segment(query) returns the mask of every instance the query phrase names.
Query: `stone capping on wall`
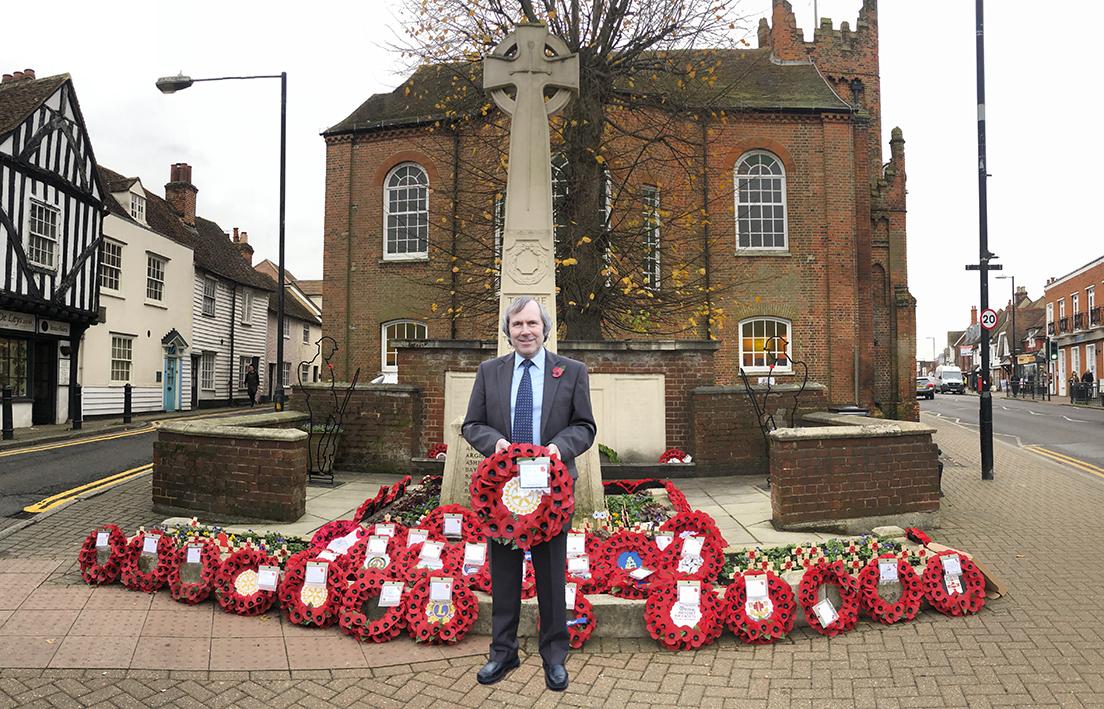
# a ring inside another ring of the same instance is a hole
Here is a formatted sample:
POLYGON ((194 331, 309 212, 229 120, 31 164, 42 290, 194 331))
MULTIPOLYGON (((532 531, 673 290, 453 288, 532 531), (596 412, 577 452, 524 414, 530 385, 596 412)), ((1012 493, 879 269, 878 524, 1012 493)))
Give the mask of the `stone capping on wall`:
POLYGON ((283 441, 292 442, 306 439, 309 434, 296 428, 278 428, 282 426, 292 426, 309 420, 308 414, 296 411, 284 411, 259 414, 248 414, 190 421, 166 422, 159 427, 160 431, 185 435, 199 435, 208 437, 283 441))
MULTIPOLYGON (((827 386, 817 382, 809 382, 803 385, 792 383, 785 383, 770 385, 769 390, 771 394, 797 394, 798 392, 827 391, 827 386)), ((723 386, 714 385, 696 387, 692 392, 704 394, 746 394, 747 390, 743 385, 731 386, 723 386)), ((756 394, 765 394, 768 390, 768 384, 751 384, 751 391, 756 394)))
MULTIPOLYGON (((392 393, 411 394, 421 391, 416 386, 396 383, 372 383, 359 381, 353 391, 372 391, 384 394, 392 393)), ((320 392, 327 395, 330 391, 331 383, 320 383, 297 384, 292 387, 295 391, 309 390, 311 393, 320 392)), ((336 382, 334 392, 340 399, 350 386, 350 382, 336 382)), ((305 399, 295 401, 296 406, 301 405, 305 410, 306 404, 305 399)), ((298 412, 304 416, 308 415, 306 411, 298 412)))
POLYGON ((910 436, 935 433, 936 429, 923 424, 906 421, 880 419, 822 412, 815 412, 803 416, 802 420, 812 426, 793 428, 779 428, 769 433, 771 439, 781 441, 814 440, 850 438, 877 438, 899 436, 910 436))
MULTIPOLYGON (((557 351, 693 351, 697 350, 708 351, 717 351, 720 347, 719 341, 677 340, 559 340, 557 351)), ((426 349, 463 349, 497 351, 497 341, 467 340, 428 339, 426 340, 394 340, 391 344, 397 348, 426 349)))

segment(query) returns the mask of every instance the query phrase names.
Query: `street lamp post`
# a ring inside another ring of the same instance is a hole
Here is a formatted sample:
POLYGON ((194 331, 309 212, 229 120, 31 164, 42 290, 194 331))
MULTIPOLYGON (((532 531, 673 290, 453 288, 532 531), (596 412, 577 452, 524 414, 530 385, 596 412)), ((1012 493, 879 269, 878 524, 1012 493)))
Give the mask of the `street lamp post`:
POLYGON ((155 82, 157 87, 163 94, 171 94, 187 88, 198 82, 263 79, 279 79, 281 84, 280 121, 280 177, 279 200, 278 274, 278 305, 277 309, 276 384, 274 390, 274 406, 276 411, 283 411, 284 405, 283 362, 285 327, 284 321, 285 305, 285 213, 286 191, 286 124, 287 78, 286 71, 276 75, 231 76, 195 79, 181 74, 170 77, 162 77, 155 82))
POLYGON ((1010 357, 1011 365, 1011 374, 1013 379, 1017 377, 1018 364, 1017 360, 1016 317, 1016 296, 1015 275, 1001 275, 993 277, 998 280, 1011 280, 1012 291, 1011 310, 1011 353, 1010 357))

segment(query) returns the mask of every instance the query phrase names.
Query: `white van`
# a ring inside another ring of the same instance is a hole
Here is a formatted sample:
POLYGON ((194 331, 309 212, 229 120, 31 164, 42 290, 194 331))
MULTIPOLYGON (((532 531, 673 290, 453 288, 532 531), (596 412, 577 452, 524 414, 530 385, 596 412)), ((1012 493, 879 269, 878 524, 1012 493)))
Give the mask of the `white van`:
POLYGON ((962 371, 956 366, 943 365, 936 368, 936 382, 939 393, 952 393, 963 394, 965 390, 963 375, 962 371))

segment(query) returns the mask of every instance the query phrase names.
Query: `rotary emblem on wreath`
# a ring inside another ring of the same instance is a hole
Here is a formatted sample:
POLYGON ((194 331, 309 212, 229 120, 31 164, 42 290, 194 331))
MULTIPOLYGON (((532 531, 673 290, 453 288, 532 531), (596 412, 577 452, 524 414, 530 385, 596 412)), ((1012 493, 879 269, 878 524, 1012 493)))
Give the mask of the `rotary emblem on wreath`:
POLYGON ((531 514, 538 508, 541 498, 541 491, 523 490, 520 485, 520 478, 515 477, 505 483, 502 489, 502 501, 508 510, 514 514, 520 516, 531 514))

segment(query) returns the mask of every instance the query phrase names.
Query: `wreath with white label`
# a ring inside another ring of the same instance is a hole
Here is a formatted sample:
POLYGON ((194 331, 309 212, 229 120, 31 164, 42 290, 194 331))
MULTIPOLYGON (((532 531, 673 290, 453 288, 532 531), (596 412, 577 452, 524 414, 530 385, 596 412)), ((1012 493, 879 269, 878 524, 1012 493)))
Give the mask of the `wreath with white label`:
POLYGON ((884 624, 892 624, 902 620, 909 621, 913 620, 919 611, 924 594, 920 577, 906 559, 899 559, 896 554, 889 553, 872 558, 860 572, 858 576, 858 583, 862 610, 873 619, 884 624), (899 585, 899 597, 892 601, 883 597, 881 586, 895 583, 899 585), (883 584, 881 567, 884 563, 894 578, 886 580, 883 584))
POLYGON ((449 545, 444 552, 444 566, 455 570, 458 578, 462 579, 469 588, 489 593, 491 592, 490 562, 490 551, 489 544, 485 542, 483 558, 482 563, 478 564, 470 563, 465 563, 465 555, 467 542, 449 545))
POLYGON ((547 448, 524 443, 515 443, 483 460, 473 475, 470 487, 472 510, 478 515, 487 536, 507 544, 526 549, 548 541, 558 535, 571 518, 574 511, 573 483, 566 466, 558 456, 551 456, 549 462, 547 492, 521 488, 519 460, 550 456, 547 448))
POLYGON ((407 599, 404 592, 396 605, 383 608, 381 615, 373 620, 372 604, 378 607, 378 601, 385 582, 394 582, 387 573, 378 569, 369 568, 357 571, 344 594, 339 617, 339 627, 343 632, 360 640, 380 643, 395 639, 406 627, 406 607, 407 599))
POLYGON ((447 574, 425 576, 409 591, 406 609, 407 628, 410 635, 417 642, 435 644, 454 644, 463 639, 474 623, 478 614, 478 602, 472 591, 456 579, 452 578, 451 591, 447 599, 436 600, 431 597, 433 580, 447 578, 447 574))
POLYGON ((651 590, 645 608, 645 621, 650 635, 668 650, 698 649, 714 641, 720 636, 724 626, 723 617, 723 603, 718 597, 709 583, 698 581, 698 604, 680 603, 678 583, 672 579, 658 585, 651 590))
POLYGON ((342 596, 346 585, 339 565, 317 556, 316 550, 308 549, 294 555, 288 560, 282 580, 278 586, 277 595, 283 612, 288 621, 296 625, 319 627, 326 627, 336 622, 342 601, 342 596), (325 579, 320 584, 309 577, 312 568, 325 568, 325 579))
POLYGON ((653 584, 667 579, 671 574, 662 564, 663 558, 654 542, 642 533, 622 530, 613 534, 603 543, 598 552, 598 572, 612 595, 624 598, 641 599, 647 597, 653 584), (646 575, 640 569, 653 572, 646 575))
POLYGON ((793 591, 789 584, 772 572, 768 571, 748 571, 735 577, 726 590, 724 617, 727 627, 742 641, 751 644, 769 644, 785 637, 792 631, 796 618, 796 603, 793 591), (748 591, 748 579, 757 590, 766 590, 766 596, 758 593, 749 598, 748 591))
POLYGON ((113 583, 119 579, 121 563, 126 555, 127 543, 126 536, 119 527, 113 524, 105 524, 94 529, 86 538, 78 554, 78 561, 83 582, 92 585, 100 585, 113 583), (103 546, 96 546, 101 534, 105 534, 104 541, 107 543, 103 546))
POLYGON ((678 577, 715 582, 725 563, 724 549, 728 546, 711 516, 701 511, 681 512, 667 521, 660 527, 660 531, 675 535, 673 541, 663 552, 661 563, 675 572, 678 577), (691 539, 700 539, 701 548, 699 553, 684 555, 690 545, 699 543, 691 539))
POLYGON ((442 574, 450 576, 459 576, 459 569, 454 566, 455 555, 447 553, 451 545, 434 539, 413 544, 399 553, 393 568, 393 575, 409 584, 415 584, 422 579, 434 574, 442 574), (427 545, 439 545, 440 552, 436 559, 440 566, 436 566, 433 561, 434 557, 428 554, 423 557, 423 551, 427 545))
POLYGON ((261 566, 277 567, 278 561, 261 550, 251 546, 247 546, 233 553, 223 561, 215 578, 214 591, 216 600, 225 611, 239 615, 251 616, 260 615, 268 611, 276 600, 277 594, 275 590, 263 590, 258 585, 259 570, 261 566))
POLYGON ((928 559, 922 578, 922 582, 927 599, 933 608, 946 615, 959 616, 978 612, 985 604, 985 579, 980 570, 968 557, 953 550, 939 552, 928 559), (952 557, 957 557, 961 572, 958 583, 962 590, 953 594, 948 587, 949 583, 944 560, 952 557))
POLYGON ((565 575, 566 582, 576 584, 581 594, 606 593, 610 587, 605 576, 600 561, 600 553, 605 541, 594 534, 587 533, 583 530, 572 529, 570 534, 584 534, 584 553, 577 556, 587 559, 587 575, 573 571, 572 555, 569 553, 566 564, 565 575))
POLYGON ((372 569, 384 572, 388 578, 395 577, 398 567, 397 560, 405 548, 405 536, 395 535, 387 538, 383 552, 369 551, 372 537, 381 535, 369 535, 362 537, 343 555, 339 556, 335 562, 345 576, 347 581, 351 581, 354 576, 362 569, 372 569))
POLYGON ((799 599, 809 626, 818 633, 830 637, 852 630, 857 622, 859 607, 859 594, 857 581, 847 572, 843 561, 837 561, 829 564, 822 560, 806 570, 799 587, 799 599), (827 597, 821 598, 821 588, 829 585, 837 587, 840 599, 839 608, 835 607, 827 597), (819 606, 821 615, 816 611, 819 606))
POLYGON ((355 532, 357 540, 367 535, 368 531, 355 520, 335 520, 325 524, 316 531, 310 541, 310 547, 317 551, 324 549, 334 540, 348 535, 355 532))
POLYGON ((175 539, 169 535, 161 533, 140 533, 129 541, 120 567, 122 584, 130 590, 151 593, 165 586, 176 548, 175 539), (157 538, 156 542, 155 553, 145 553, 147 539, 157 538))
POLYGON ((472 510, 457 504, 439 506, 429 511, 422 519, 418 526, 428 530, 431 538, 455 542, 467 542, 480 543, 486 540, 483 528, 483 522, 472 510), (459 535, 453 534, 448 536, 445 532, 445 523, 447 515, 460 515, 459 535))
POLYGON ((167 584, 172 598, 177 601, 192 605, 205 601, 212 591, 214 580, 221 563, 221 555, 217 543, 209 538, 193 537, 180 545, 176 550, 170 564, 167 580, 167 584), (190 548, 198 550, 198 561, 189 561, 189 557, 194 555, 190 548))

